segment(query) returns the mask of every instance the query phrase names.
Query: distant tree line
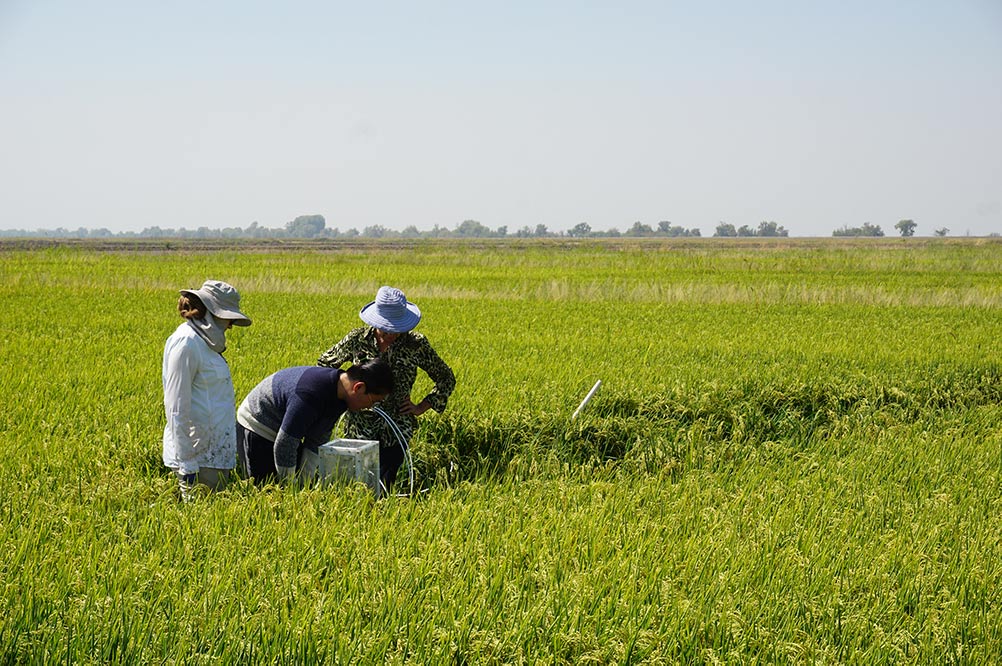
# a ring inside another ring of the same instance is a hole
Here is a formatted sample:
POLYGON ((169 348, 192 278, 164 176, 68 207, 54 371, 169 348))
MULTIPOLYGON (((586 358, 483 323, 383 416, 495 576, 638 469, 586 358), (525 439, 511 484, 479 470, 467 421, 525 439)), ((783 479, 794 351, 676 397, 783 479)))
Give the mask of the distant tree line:
POLYGON ((231 227, 214 229, 204 226, 193 229, 182 227, 178 229, 151 226, 140 231, 112 232, 105 228, 91 230, 81 227, 75 230, 60 227, 52 230, 0 230, 0 237, 87 238, 134 238, 237 239, 241 238, 262 239, 294 238, 299 239, 350 239, 363 238, 380 239, 403 238, 479 238, 612 237, 697 237, 701 236, 699 228, 688 229, 663 221, 654 226, 637 221, 625 233, 614 229, 595 232, 588 223, 581 222, 566 232, 552 231, 544 224, 537 224, 533 227, 525 226, 512 232, 504 225, 493 229, 473 219, 465 220, 452 229, 436 225, 430 230, 422 231, 412 224, 401 230, 390 229, 380 225, 367 226, 361 229, 353 227, 344 230, 328 227, 324 215, 302 215, 278 228, 270 228, 259 225, 256 221, 245 228, 231 227))
POLYGON ((762 221, 756 229, 746 225, 736 228, 733 224, 721 222, 716 228, 714 237, 787 237, 790 233, 782 226, 773 221, 762 221))
MULTIPOLYGON (((883 237, 884 233, 882 229, 879 225, 873 225, 868 222, 859 227, 852 227, 844 226, 832 232, 833 237, 883 237)), ((913 232, 906 235, 911 236, 913 232)))
MULTIPOLYGON (((638 221, 622 232, 615 228, 603 231, 594 229, 586 222, 580 222, 567 231, 552 231, 544 224, 525 226, 513 231, 506 226, 491 228, 473 219, 465 220, 452 229, 436 225, 430 230, 420 230, 411 224, 402 230, 390 229, 380 225, 343 229, 328 227, 323 215, 301 215, 279 228, 262 227, 256 220, 246 227, 211 228, 203 226, 193 229, 182 227, 177 229, 152 226, 139 231, 113 232, 106 228, 88 229, 81 227, 74 230, 61 227, 50 230, 0 230, 0 237, 123 239, 131 238, 226 239, 279 239, 286 238, 305 239, 482 238, 528 238, 569 237, 574 238, 665 237, 676 238, 701 236, 700 228, 687 228, 664 221, 651 225, 638 221)), ((736 228, 732 223, 719 222, 713 237, 788 237, 787 229, 773 221, 762 221, 755 228, 745 224, 736 228)), ((883 237, 884 233, 880 226, 868 222, 858 227, 842 226, 831 234, 836 237, 883 237)), ((913 237, 917 225, 913 220, 904 219, 893 225, 902 237, 913 237)), ((936 236, 947 236, 949 231, 946 227, 933 230, 936 236)))
MULTIPOLYGON (((832 235, 835 237, 883 237, 884 233, 881 227, 868 222, 859 227, 848 227, 847 225, 835 230, 832 235)), ((902 237, 910 237, 914 236, 917 225, 912 219, 902 219, 894 225, 895 229, 899 232, 902 237)), ((944 227, 934 230, 934 234, 939 237, 943 237, 949 235, 949 229, 944 227)))

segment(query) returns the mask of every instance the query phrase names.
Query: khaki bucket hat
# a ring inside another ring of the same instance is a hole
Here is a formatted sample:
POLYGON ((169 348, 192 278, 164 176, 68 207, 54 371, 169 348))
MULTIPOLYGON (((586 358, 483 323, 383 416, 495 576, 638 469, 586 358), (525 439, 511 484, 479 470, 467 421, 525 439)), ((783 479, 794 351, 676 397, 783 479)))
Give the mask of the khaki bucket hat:
POLYGON ((216 317, 220 319, 231 320, 236 326, 250 326, 252 322, 240 309, 240 296, 238 291, 228 283, 216 280, 206 280, 199 289, 193 289, 179 290, 183 294, 192 294, 198 297, 209 311, 216 317))

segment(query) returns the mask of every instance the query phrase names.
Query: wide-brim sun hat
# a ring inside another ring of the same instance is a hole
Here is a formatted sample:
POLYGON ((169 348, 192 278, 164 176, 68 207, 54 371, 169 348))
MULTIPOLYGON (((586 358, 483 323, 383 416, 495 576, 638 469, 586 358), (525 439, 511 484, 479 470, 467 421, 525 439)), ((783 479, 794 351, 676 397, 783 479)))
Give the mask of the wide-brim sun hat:
POLYGON ((228 283, 216 280, 206 280, 199 289, 179 290, 183 294, 192 294, 198 297, 209 311, 217 318, 232 321, 235 326, 250 326, 252 322, 250 318, 240 310, 240 296, 238 291, 228 283))
POLYGON ((415 304, 408 301, 402 291, 394 287, 384 286, 377 291, 376 299, 363 307, 359 313, 360 318, 366 323, 380 330, 390 333, 405 333, 415 328, 422 317, 420 310, 415 304))

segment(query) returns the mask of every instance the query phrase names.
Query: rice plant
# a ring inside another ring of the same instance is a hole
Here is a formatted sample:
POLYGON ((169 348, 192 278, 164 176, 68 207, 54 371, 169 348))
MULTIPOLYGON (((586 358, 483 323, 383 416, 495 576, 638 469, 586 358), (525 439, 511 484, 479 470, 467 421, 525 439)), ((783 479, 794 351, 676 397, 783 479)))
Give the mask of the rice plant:
POLYGON ((1002 389, 998 335, 1002 244, 991 240, 722 242, 698 238, 688 242, 462 243, 191 247, 0 249, 0 294, 8 307, 0 321, 0 495, 0 663, 749 663, 995 663, 1002 660, 1002 527, 1002 389), (383 283, 400 286, 425 312, 420 328, 457 372, 458 388, 445 414, 426 414, 412 447, 419 493, 376 501, 363 487, 257 487, 247 481, 185 505, 159 462, 163 418, 159 372, 163 341, 176 325, 176 289, 200 284, 208 276, 238 285, 255 326, 231 332, 227 354, 239 399, 264 376, 286 365, 308 364, 358 322, 357 311, 383 283), (604 386, 577 420, 569 416, 597 378, 604 386))

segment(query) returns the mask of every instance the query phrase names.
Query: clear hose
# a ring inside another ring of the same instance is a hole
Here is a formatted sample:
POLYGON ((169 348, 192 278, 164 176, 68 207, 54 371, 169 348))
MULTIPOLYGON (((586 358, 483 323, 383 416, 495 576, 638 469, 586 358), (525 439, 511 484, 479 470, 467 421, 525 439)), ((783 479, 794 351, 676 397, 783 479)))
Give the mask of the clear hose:
MULTIPOLYGON (((408 469, 409 483, 409 492, 412 496, 414 492, 414 469, 411 456, 407 444, 406 439, 395 421, 381 409, 377 406, 373 406, 371 410, 381 416, 395 436, 404 454, 408 469)), ((380 484, 384 494, 388 494, 388 490, 380 478, 380 484)))

